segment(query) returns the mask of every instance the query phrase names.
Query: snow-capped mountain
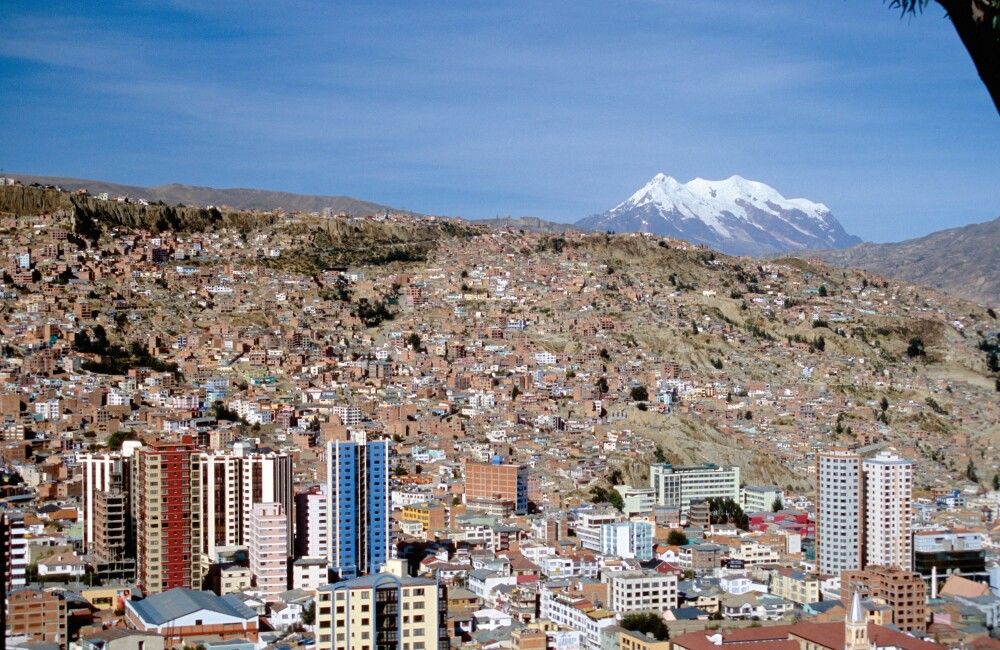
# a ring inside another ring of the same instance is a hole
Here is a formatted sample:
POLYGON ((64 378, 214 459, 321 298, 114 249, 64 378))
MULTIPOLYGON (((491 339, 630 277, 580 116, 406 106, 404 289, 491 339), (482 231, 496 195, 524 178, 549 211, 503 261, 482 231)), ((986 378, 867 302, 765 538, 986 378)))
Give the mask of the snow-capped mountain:
POLYGON ((714 182, 699 178, 683 183, 663 174, 658 174, 625 201, 606 212, 582 219, 576 225, 590 230, 625 232, 647 232, 706 245, 729 254, 742 255, 757 255, 804 249, 842 248, 861 243, 860 239, 847 233, 825 205, 804 199, 787 199, 769 185, 736 176, 714 182))

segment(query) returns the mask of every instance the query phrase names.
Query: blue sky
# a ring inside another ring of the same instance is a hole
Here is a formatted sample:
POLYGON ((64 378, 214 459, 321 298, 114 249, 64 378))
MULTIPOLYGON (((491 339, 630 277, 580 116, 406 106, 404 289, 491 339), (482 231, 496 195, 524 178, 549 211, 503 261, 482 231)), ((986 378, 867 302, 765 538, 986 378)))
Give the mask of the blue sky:
POLYGON ((924 16, 904 20, 878 0, 761 0, 727 1, 366 3, 206 2, 49 2, 6 0, 0 22, 0 123, 5 132, 0 167, 8 171, 95 178, 140 185, 174 182, 221 187, 253 187, 319 194, 345 194, 429 213, 476 217, 512 214, 571 221, 614 206, 659 171, 681 179, 727 177, 735 173, 771 184, 785 195, 825 202, 849 231, 872 241, 896 240, 1000 215, 1000 120, 954 31, 935 4, 924 16))

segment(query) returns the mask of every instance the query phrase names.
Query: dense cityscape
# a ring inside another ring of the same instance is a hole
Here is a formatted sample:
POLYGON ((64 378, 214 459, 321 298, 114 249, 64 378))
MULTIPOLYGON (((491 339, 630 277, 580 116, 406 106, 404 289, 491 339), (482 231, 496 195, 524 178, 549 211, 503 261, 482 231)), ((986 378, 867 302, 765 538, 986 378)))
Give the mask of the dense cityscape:
POLYGON ((6 644, 8 648, 106 650, 315 648, 733 650, 995 649, 1000 603, 1000 417, 997 316, 991 308, 863 271, 834 269, 811 257, 738 258, 651 233, 560 232, 386 212, 363 215, 166 206, 142 197, 32 186, 7 177, 0 188, 3 276, 0 285, 0 469, 0 533, 6 644))

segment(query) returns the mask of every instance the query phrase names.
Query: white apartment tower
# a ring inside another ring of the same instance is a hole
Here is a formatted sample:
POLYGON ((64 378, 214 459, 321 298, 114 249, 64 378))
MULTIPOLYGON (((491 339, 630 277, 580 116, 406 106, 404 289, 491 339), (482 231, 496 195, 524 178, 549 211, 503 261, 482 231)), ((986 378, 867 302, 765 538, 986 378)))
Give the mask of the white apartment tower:
POLYGON ((844 570, 860 570, 862 566, 862 556, 864 528, 862 522, 864 493, 863 488, 862 459, 857 453, 839 450, 820 453, 817 463, 818 493, 817 520, 817 558, 819 573, 838 576, 844 570))
MULTIPOLYGON (((251 449, 246 443, 236 443, 232 452, 201 453, 200 457, 202 484, 202 512, 203 530, 201 552, 212 559, 218 548, 248 545, 249 531, 254 506, 263 503, 281 503, 286 530, 292 530, 293 490, 292 458, 287 452, 251 449)), ((290 557, 293 551, 291 535, 286 535, 286 552, 290 557)))
POLYGON ((911 540, 912 536, 912 493, 913 465, 911 461, 903 459, 885 450, 873 458, 866 459, 863 464, 865 485, 865 534, 866 564, 873 565, 896 567, 907 571, 911 570, 912 558, 911 540))
POLYGON ((250 519, 248 548, 251 573, 255 580, 257 590, 266 602, 274 602, 280 594, 288 589, 288 542, 289 534, 284 507, 279 503, 262 503, 253 505, 250 519))

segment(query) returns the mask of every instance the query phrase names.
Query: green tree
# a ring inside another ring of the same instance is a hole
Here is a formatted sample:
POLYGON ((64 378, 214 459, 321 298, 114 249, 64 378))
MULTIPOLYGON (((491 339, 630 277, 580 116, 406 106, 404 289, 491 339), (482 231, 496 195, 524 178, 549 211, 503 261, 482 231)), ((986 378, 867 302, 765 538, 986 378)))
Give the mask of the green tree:
POLYGON ((511 391, 511 401, 515 401, 520 394, 521 392, 519 388, 520 387, 514 386, 511 391))
POLYGON ((914 337, 909 340, 909 343, 906 351, 907 357, 913 358, 926 356, 925 346, 922 340, 918 337, 914 337))
POLYGON ((407 345, 415 351, 419 351, 421 347, 421 339, 419 335, 414 332, 409 335, 407 339, 407 345))
POLYGON ((656 445, 654 452, 654 461, 657 463, 666 463, 666 457, 661 445, 656 445))
POLYGON ((683 546, 687 544, 689 540, 684 532, 679 529, 672 529, 669 533, 667 539, 667 544, 675 546, 683 546))
POLYGON ((966 470, 966 478, 970 481, 977 483, 979 482, 979 480, 976 468, 974 463, 971 458, 968 462, 966 470))
POLYGON ((640 402, 648 400, 648 393, 647 389, 643 386, 637 386, 632 388, 630 392, 630 396, 632 400, 640 402))
POLYGON ((730 497, 722 498, 718 497, 709 498, 710 516, 710 521, 714 524, 731 524, 742 530, 748 530, 749 526, 749 519, 740 506, 730 497))
POLYGON ((625 506, 623 498, 620 492, 613 488, 606 491, 608 502, 621 513, 623 511, 625 506))
POLYGON ((601 396, 605 395, 609 391, 609 386, 606 377, 600 377, 595 383, 595 387, 601 396))
POLYGON ((308 605, 303 609, 302 618, 303 624, 308 625, 313 625, 315 622, 315 601, 310 601, 308 605))
POLYGON ((828 290, 825 284, 819 286, 818 293, 819 297, 827 297, 828 295, 828 290))
POLYGON ((669 630, 661 615, 651 612, 644 612, 640 613, 633 613, 625 615, 620 622, 621 627, 627 630, 639 632, 650 635, 659 641, 665 641, 669 639, 669 630))
POLYGON ((784 505, 781 497, 777 496, 774 500, 771 506, 773 512, 777 513, 781 511, 784 507, 784 505))
POLYGON ((1000 490, 1000 473, 995 473, 992 482, 992 486, 994 491, 1000 490))

